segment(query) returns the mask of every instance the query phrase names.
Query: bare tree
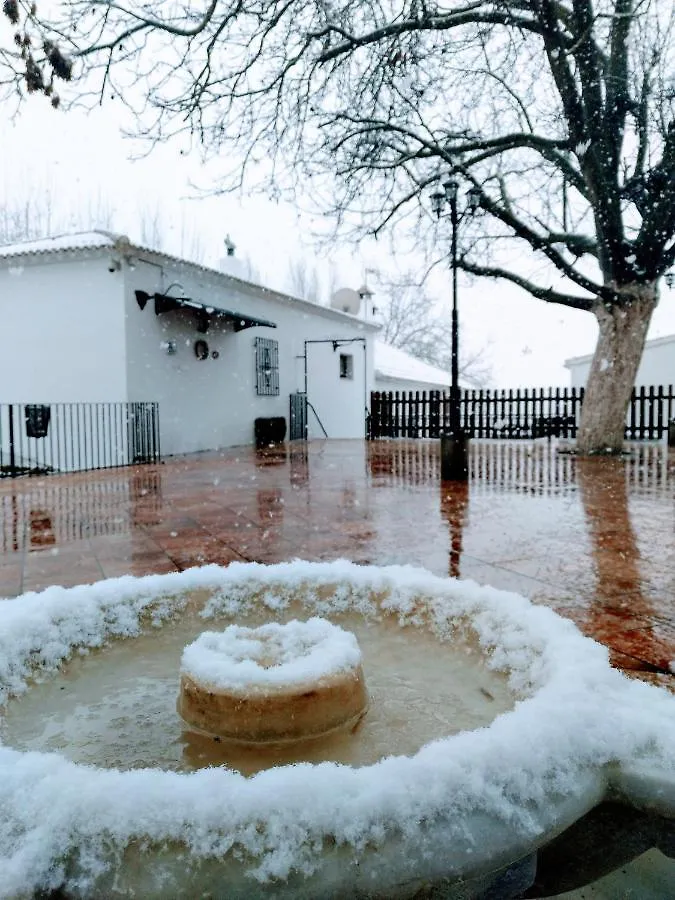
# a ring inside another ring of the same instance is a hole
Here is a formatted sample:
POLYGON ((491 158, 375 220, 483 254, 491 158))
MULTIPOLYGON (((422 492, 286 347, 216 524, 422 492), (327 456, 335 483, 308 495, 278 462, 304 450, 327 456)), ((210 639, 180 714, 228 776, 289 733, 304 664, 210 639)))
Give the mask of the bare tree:
POLYGON ((290 292, 296 296, 312 302, 319 303, 321 294, 321 282, 318 270, 303 257, 289 259, 288 268, 288 280, 290 292))
POLYGON ((96 229, 111 230, 113 221, 113 212, 111 207, 100 194, 93 198, 89 197, 86 205, 73 213, 67 205, 60 201, 58 192, 50 186, 38 189, 33 189, 0 203, 0 244, 7 244, 19 241, 32 240, 69 232, 96 229))
MULTIPOLYGON (((377 309, 382 328, 379 336, 388 344, 404 350, 414 356, 449 373, 451 369, 452 349, 452 334, 448 316, 439 313, 434 299, 429 295, 424 286, 416 281, 412 273, 406 273, 399 278, 387 281, 381 280, 379 284, 377 309)), ((478 349, 460 353, 459 370, 461 379, 475 387, 485 387, 492 381, 492 374, 487 344, 478 349)))
POLYGON ((253 260, 252 256, 246 252, 242 258, 242 277, 247 281, 258 284, 262 284, 264 280, 264 277, 260 269, 253 260))
MULTIPOLYGON (((134 213, 132 222, 124 222, 108 200, 100 194, 87 198, 85 203, 72 204, 72 197, 65 202, 54 187, 43 187, 22 192, 0 204, 0 244, 37 239, 73 232, 98 230, 127 232, 136 241, 155 250, 177 254, 194 262, 205 263, 207 258, 202 235, 188 220, 183 209, 179 215, 170 215, 160 202, 154 206, 142 206, 134 213), (173 233, 167 222, 176 226, 178 233, 173 233)), ((244 271, 249 273, 250 263, 244 263, 244 271)))
POLYGON ((139 232, 140 242, 145 246, 154 249, 159 248, 162 244, 166 236, 163 224, 167 219, 159 203, 158 203, 151 209, 147 207, 139 210, 136 219, 139 225, 139 232))
POLYGON ((97 82, 83 81, 103 98, 114 94, 139 114, 140 131, 155 141, 186 132, 201 141, 207 152, 235 161, 230 187, 265 170, 264 188, 281 191, 315 184, 324 211, 333 213, 346 234, 415 231, 418 244, 434 238, 422 198, 443 168, 478 189, 482 214, 465 228, 469 249, 461 248, 459 263, 467 273, 509 280, 543 301, 590 312, 598 319, 599 337, 585 399, 577 445, 584 452, 621 448, 626 409, 662 277, 675 260, 675 64, 673 60, 674 9, 670 0, 460 0, 444 5, 432 0, 259 0, 170 3, 151 0, 133 9, 113 0, 63 0, 67 15, 46 35, 65 35, 97 82))
POLYGON ((19 241, 34 239, 51 233, 53 218, 53 198, 48 191, 43 196, 38 198, 34 195, 26 197, 21 201, 4 202, 0 206, 0 244, 8 244, 19 241))

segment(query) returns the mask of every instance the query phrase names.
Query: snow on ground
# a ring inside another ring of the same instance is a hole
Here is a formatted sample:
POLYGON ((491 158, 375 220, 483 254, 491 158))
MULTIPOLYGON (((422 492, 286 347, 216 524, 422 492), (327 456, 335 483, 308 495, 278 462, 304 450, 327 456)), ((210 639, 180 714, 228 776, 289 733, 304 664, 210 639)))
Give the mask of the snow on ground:
POLYGON ((180 865, 187 870, 191 860, 235 854, 255 879, 287 879, 293 872, 310 873, 323 865, 319 850, 326 840, 349 851, 352 866, 398 835, 404 854, 423 850, 437 823, 443 823, 444 863, 460 872, 497 851, 485 837, 486 823, 501 823, 502 833, 532 848, 560 825, 563 804, 593 805, 620 770, 655 773, 662 804, 670 802, 675 816, 675 698, 654 687, 629 680, 610 668, 606 649, 581 635, 573 624, 515 594, 472 583, 439 578, 411 567, 360 567, 341 560, 333 563, 235 564, 138 579, 126 577, 70 589, 55 587, 0 603, 0 704, 24 689, 35 674, 52 671, 80 649, 100 646, 113 637, 133 637, 148 620, 158 626, 185 607, 185 591, 204 588, 212 592, 203 617, 234 616, 256 603, 269 607, 271 615, 299 596, 309 615, 327 616, 334 609, 376 614, 378 604, 403 622, 419 623, 425 611, 438 634, 449 640, 458 621, 471 622, 489 667, 506 672, 518 702, 488 727, 434 741, 411 757, 389 757, 370 767, 352 768, 330 763, 273 768, 248 779, 227 769, 205 769, 188 775, 157 770, 113 771, 75 765, 55 753, 22 753, 0 745, 0 898, 66 886, 85 895, 97 878, 138 835, 150 844, 180 840, 191 850, 180 865))

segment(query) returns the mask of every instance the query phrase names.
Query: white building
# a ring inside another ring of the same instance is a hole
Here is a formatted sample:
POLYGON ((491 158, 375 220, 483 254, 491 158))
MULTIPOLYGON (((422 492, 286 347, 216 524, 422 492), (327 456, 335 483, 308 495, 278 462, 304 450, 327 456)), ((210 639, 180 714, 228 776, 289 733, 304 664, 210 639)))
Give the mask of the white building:
MULTIPOLYGON (((646 342, 643 354, 634 385, 639 387, 675 385, 675 334, 655 339, 646 342)), ((593 357, 592 354, 568 359, 565 363, 570 372, 571 387, 577 388, 584 387, 588 378, 593 357)))
MULTIPOLYGON (((103 232, 91 232, 0 247, 0 404, 40 404, 157 401, 163 456, 252 443, 256 418, 283 416, 288 422, 290 395, 306 390, 310 404, 309 436, 322 435, 317 416, 329 438, 363 438, 366 410, 374 383, 374 337, 378 326, 333 308, 322 307, 248 282, 239 277, 132 244, 126 237, 103 232)), ((8 427, 0 422, 0 451, 6 443, 8 427)), ((129 441, 126 424, 115 439, 129 441)), ((22 419, 12 427, 24 428, 22 419)))

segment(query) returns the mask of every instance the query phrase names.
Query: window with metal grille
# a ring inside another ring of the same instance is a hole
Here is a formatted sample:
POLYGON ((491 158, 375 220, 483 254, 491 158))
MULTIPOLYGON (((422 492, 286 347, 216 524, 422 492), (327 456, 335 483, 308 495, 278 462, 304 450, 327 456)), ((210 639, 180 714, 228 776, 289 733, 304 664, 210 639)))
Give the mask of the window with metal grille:
POLYGON ((278 341, 272 339, 257 337, 255 341, 256 376, 256 393, 262 396, 279 395, 279 366, 278 341))

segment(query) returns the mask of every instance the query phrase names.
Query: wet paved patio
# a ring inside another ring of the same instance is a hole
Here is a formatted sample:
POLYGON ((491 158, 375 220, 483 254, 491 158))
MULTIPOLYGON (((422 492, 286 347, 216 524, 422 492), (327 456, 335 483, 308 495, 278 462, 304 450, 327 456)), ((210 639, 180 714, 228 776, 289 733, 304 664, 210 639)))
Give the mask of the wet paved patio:
POLYGON ((205 563, 253 560, 268 563, 297 558, 324 560, 344 557, 360 563, 407 563, 516 591, 574 620, 582 631, 609 646, 614 664, 672 686, 669 664, 675 659, 675 454, 661 445, 634 445, 627 460, 577 459, 546 442, 474 442, 471 451, 472 476, 469 485, 440 484, 437 441, 341 442, 300 444, 261 453, 249 447, 170 460, 161 465, 79 474, 0 481, 0 596, 8 597, 56 584, 71 585, 127 574, 166 573, 205 563))

